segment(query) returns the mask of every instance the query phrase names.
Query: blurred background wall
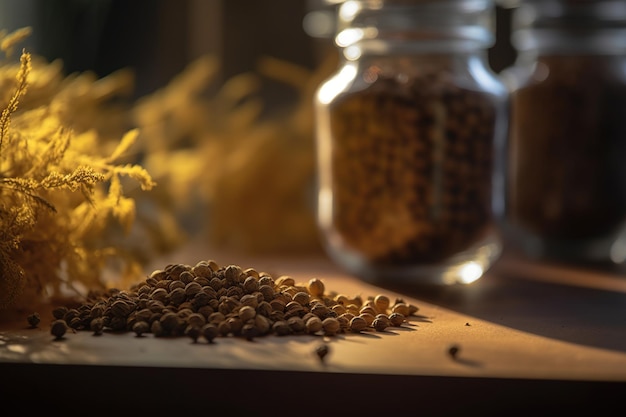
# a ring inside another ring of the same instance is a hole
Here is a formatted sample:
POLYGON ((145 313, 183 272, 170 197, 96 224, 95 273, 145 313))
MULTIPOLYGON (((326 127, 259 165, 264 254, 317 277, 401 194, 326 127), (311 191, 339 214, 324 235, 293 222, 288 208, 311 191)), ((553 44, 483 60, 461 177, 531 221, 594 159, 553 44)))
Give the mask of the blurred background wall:
MULTIPOLYGON (((28 45, 32 52, 50 60, 62 59, 67 72, 92 70, 102 77, 117 69, 128 67, 133 68, 137 75, 137 95, 146 94, 163 85, 183 69, 187 63, 204 54, 214 54, 220 58, 222 65, 220 77, 224 79, 236 74, 253 70, 260 56, 271 56, 313 69, 319 62, 320 56, 332 48, 330 40, 313 36, 305 30, 304 23, 313 12, 330 11, 323 0, 24 0, 0 0, 0 29, 12 30, 25 26, 32 26, 33 33, 28 45)), ((497 7, 497 42, 490 51, 490 63, 497 73, 514 61, 515 54, 510 45, 510 9, 497 7)), ((270 103, 279 104, 289 99, 289 89, 268 79, 265 89, 270 103)))

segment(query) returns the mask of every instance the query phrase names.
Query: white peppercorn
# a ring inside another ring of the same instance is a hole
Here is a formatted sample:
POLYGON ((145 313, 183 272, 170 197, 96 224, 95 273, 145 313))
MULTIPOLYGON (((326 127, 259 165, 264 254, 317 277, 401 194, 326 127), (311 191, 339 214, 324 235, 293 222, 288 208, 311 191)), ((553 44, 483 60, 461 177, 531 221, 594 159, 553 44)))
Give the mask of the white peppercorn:
POLYGON ((324 295, 325 290, 325 286, 322 280, 321 280, 317 278, 313 278, 308 281, 307 285, 307 289, 311 296, 316 297, 320 297, 324 295))

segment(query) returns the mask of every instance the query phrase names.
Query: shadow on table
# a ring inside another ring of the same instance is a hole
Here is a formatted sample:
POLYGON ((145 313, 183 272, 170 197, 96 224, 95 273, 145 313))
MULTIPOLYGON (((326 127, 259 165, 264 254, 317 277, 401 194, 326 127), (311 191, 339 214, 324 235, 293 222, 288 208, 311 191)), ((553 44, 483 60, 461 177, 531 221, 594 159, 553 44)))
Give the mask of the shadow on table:
POLYGON ((593 281, 599 273, 604 280, 608 276, 616 280, 626 279, 626 274, 614 267, 597 265, 571 265, 545 270, 540 269, 507 267, 506 257, 499 262, 478 281, 468 286, 439 289, 392 285, 381 283, 376 284, 391 290, 493 323, 550 338, 598 348, 626 352, 626 292, 594 288, 593 281), (566 274, 575 272, 579 276, 577 285, 568 282, 566 274), (586 280, 585 285, 580 285, 581 270, 586 280))

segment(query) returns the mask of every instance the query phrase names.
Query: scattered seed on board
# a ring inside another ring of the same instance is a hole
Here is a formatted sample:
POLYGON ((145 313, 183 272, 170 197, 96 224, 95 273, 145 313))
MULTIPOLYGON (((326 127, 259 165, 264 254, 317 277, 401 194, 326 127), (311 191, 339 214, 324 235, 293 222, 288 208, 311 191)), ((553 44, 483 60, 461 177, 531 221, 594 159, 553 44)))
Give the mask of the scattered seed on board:
POLYGON ((58 340, 62 339, 63 337, 66 333, 68 329, 68 325, 65 321, 61 319, 57 319, 52 322, 51 327, 51 334, 58 340))
MULTIPOLYGON (((276 278, 265 272, 259 272, 253 268, 244 269, 237 265, 220 266, 213 260, 199 261, 196 265, 170 264, 149 274, 146 279, 127 290, 111 289, 104 291, 91 291, 79 308, 57 307, 52 311, 53 319, 51 334, 61 339, 68 329, 92 331, 94 336, 108 332, 135 332, 137 336, 151 334, 155 337, 173 337, 186 336, 197 342, 202 336, 209 344, 219 337, 241 337, 249 340, 270 334, 277 336, 300 335, 334 336, 346 332, 383 331, 390 326, 399 326, 419 309, 399 298, 392 303, 387 295, 381 294, 365 299, 359 295, 352 297, 328 291, 322 279, 314 278, 304 283, 297 283, 291 276, 283 275, 276 278)), ((29 323, 36 320, 29 317, 29 323)))
POLYGON ((27 317, 27 320, 31 328, 36 328, 39 324, 41 320, 40 321, 40 317, 39 313, 35 312, 34 312, 27 317))
POLYGON ((327 357, 330 351, 330 349, 328 345, 324 343, 320 345, 316 348, 315 352, 319 359, 322 363, 325 363, 327 357))
POLYGON ((448 354, 454 359, 456 359, 459 353, 460 349, 459 345, 453 344, 448 349, 448 354))

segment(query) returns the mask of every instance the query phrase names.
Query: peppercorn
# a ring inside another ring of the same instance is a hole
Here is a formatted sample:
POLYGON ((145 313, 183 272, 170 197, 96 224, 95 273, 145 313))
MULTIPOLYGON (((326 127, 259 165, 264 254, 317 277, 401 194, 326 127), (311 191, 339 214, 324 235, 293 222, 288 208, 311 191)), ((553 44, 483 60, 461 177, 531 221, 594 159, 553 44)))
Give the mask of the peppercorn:
POLYGON ((54 308, 52 312, 54 319, 63 319, 68 310, 68 308, 64 306, 59 306, 55 308, 54 308))
POLYGON ((372 321, 372 325, 376 331, 381 332, 385 331, 386 329, 389 325, 389 321, 381 318, 375 318, 373 322, 372 321))
POLYGON ((39 313, 35 312, 27 316, 27 321, 31 328, 36 328, 40 322, 41 320, 39 313))
POLYGON ((317 346, 315 350, 315 352, 321 363, 324 364, 326 360, 326 358, 330 352, 330 347, 326 344, 322 344, 318 346, 317 346))
POLYGON ((63 337, 66 333, 68 329, 68 326, 66 322, 62 319, 57 319, 52 322, 51 327, 51 334, 58 340, 62 339, 63 337))
POLYGON ((309 318, 305 321, 305 322, 307 333, 312 334, 316 333, 322 330, 323 328, 322 320, 318 317, 317 316, 313 316, 309 318))
POLYGON ((147 322, 143 321, 137 321, 132 327, 133 332, 135 332, 137 337, 141 337, 144 333, 147 333, 150 329, 150 327, 147 322))
POLYGON ((333 317, 327 317, 322 321, 324 334, 328 336, 333 336, 338 333, 341 329, 341 325, 338 319, 333 317))
POLYGON ((307 285, 308 292, 314 297, 320 297, 324 294, 325 290, 325 288, 324 284, 322 280, 315 278, 311 278, 313 279, 310 279, 307 285))
POLYGON ((94 335, 100 335, 103 333, 104 325, 104 321, 102 317, 97 317, 93 319, 92 319, 90 323, 90 328, 93 332, 94 335))
POLYGON ((285 336, 291 334, 292 332, 291 328, 287 322, 282 320, 280 320, 275 322, 272 326, 272 330, 279 336, 285 336))
POLYGON ((186 336, 190 337, 192 339, 193 343, 197 343, 198 338, 201 336, 202 332, 201 333, 201 328, 196 325, 189 324, 186 328, 184 332, 186 336))
POLYGON ((358 316, 354 316, 350 321, 350 330, 354 332, 360 332, 364 330, 368 327, 368 325, 366 321, 363 317, 358 316))
POLYGON ((448 349, 448 354, 454 359, 456 359, 460 350, 460 346, 455 344, 452 344, 448 349))
POLYGON ((263 335, 272 334, 279 336, 323 333, 327 337, 350 330, 357 331, 364 330, 363 321, 369 326, 373 320, 371 314, 364 313, 350 326, 355 314, 346 311, 348 306, 357 313, 359 306, 364 305, 371 310, 375 304, 372 297, 364 304, 359 296, 355 297, 324 295, 321 291, 324 283, 318 279, 310 280, 307 285, 296 284, 292 277, 282 276, 275 281, 268 273, 259 273, 258 280, 252 270, 244 271, 235 265, 229 265, 229 282, 225 279, 226 268, 217 267, 209 272, 205 265, 194 268, 181 264, 172 264, 161 270, 156 270, 143 282, 131 287, 130 291, 111 289, 104 292, 92 292, 87 302, 77 308, 57 307, 52 315, 63 317, 53 330, 63 337, 63 325, 79 330, 92 330, 94 335, 101 335, 106 328, 115 331, 134 331, 138 337, 151 332, 155 337, 187 335, 196 342, 201 336, 211 343, 215 337, 240 336, 250 340, 263 335), (196 276, 197 270, 208 276, 196 276), (341 299, 350 305, 340 304, 341 299), (253 292, 246 292, 245 285, 253 292))
POLYGON ((397 313, 392 313, 389 317, 389 319, 392 325, 396 327, 400 327, 406 320, 405 316, 403 314, 399 313, 395 312, 397 313))

